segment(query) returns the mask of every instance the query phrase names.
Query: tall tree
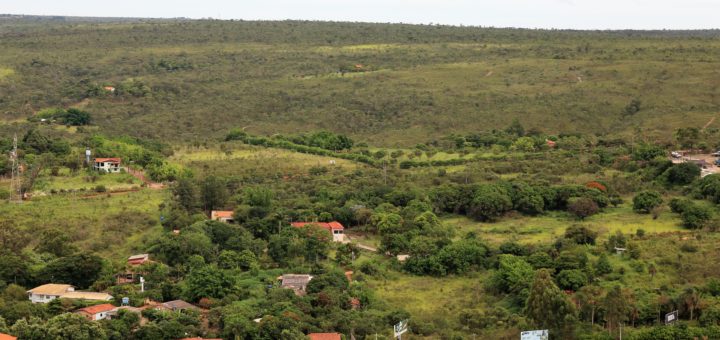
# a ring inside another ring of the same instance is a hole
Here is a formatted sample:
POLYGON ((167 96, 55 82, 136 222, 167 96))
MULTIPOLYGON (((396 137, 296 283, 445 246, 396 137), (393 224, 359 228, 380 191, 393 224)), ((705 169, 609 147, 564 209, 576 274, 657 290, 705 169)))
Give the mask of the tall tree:
POLYGON ((552 333, 556 333, 560 336, 553 338, 565 338, 572 333, 572 327, 576 318, 576 311, 574 306, 568 298, 555 284, 548 269, 540 269, 536 274, 526 303, 525 314, 533 321, 536 326, 549 329, 552 333))
POLYGON ((583 287, 577 292, 576 297, 579 303, 580 307, 582 311, 589 312, 591 324, 594 325, 595 315, 605 293, 604 289, 601 287, 593 285, 589 285, 583 287))
POLYGON ((627 321, 630 308, 628 301, 621 287, 618 285, 609 291, 603 300, 602 306, 605 311, 605 320, 607 323, 609 333, 612 334, 614 329, 621 323, 627 321))
POLYGON ((201 197, 203 205, 203 209, 208 212, 224 205, 228 198, 229 194, 225 182, 216 176, 208 176, 203 180, 201 187, 201 197))

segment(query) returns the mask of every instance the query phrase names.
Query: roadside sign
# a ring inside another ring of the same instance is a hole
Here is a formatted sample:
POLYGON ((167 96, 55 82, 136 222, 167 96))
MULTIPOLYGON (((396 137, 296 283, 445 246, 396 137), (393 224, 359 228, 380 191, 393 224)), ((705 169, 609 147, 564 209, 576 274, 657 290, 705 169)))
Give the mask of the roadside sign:
POLYGON ((122 305, 129 305, 129 298, 127 297, 123 297, 122 300, 122 305))
POLYGON ((525 331, 521 332, 520 340, 548 340, 549 338, 549 330, 532 330, 530 331, 525 331))
POLYGON ((665 324, 667 325, 672 324, 676 322, 678 318, 678 312, 677 310, 666 314, 665 317, 665 324))
POLYGON ((396 338, 400 336, 404 333, 408 331, 408 324, 409 320, 403 320, 394 326, 394 335, 396 338))

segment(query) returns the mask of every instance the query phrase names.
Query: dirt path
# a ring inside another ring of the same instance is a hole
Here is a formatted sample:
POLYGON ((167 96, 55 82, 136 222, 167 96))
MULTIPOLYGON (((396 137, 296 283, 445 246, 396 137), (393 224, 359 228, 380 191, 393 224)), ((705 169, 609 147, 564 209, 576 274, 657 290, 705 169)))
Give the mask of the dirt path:
POLYGON ((154 182, 148 179, 144 173, 143 171, 133 169, 128 167, 126 170, 128 173, 140 180, 149 188, 159 190, 157 189, 162 189, 164 188, 164 184, 154 182))
MULTIPOLYGON (((358 243, 355 243, 359 249, 371 252, 377 252, 377 248, 362 244, 358 243)), ((352 242, 352 239, 349 234, 348 236, 346 233, 343 243, 348 243, 352 242)))
POLYGON ((707 128, 715 121, 716 117, 713 117, 703 126, 702 130, 705 130, 707 128))

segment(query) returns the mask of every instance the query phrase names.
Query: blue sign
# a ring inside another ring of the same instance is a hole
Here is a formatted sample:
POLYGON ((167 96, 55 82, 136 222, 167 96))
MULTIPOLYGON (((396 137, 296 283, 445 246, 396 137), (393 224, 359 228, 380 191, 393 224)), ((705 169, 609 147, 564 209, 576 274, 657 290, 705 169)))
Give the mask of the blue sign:
POLYGON ((123 297, 122 300, 122 304, 124 305, 128 305, 129 303, 129 298, 127 297, 123 297))

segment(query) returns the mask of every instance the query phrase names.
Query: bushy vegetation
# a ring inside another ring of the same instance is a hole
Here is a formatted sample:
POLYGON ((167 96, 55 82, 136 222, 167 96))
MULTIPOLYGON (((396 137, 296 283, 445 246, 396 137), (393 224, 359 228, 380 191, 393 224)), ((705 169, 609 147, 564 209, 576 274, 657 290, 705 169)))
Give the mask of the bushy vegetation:
MULTIPOLYGON (((529 329, 549 329, 552 339, 613 339, 623 326, 623 338, 642 339, 718 337, 720 318, 717 243, 717 205, 720 201, 720 175, 708 175, 693 163, 673 164, 666 156, 673 149, 713 150, 720 131, 707 123, 713 97, 693 83, 712 81, 718 47, 716 32, 577 32, 459 27, 303 22, 148 21, 71 23, 44 19, 32 23, 10 19, 0 22, 0 67, 15 70, 1 81, 3 120, 0 131, 18 132, 24 203, 0 205, 0 331, 31 339, 173 339, 196 336, 241 339, 303 339, 310 332, 337 332, 359 339, 390 336, 392 324, 409 318, 412 337, 505 339, 529 329), (202 310, 122 312, 115 319, 91 322, 71 312, 88 303, 62 300, 32 305, 25 290, 47 282, 74 284, 79 289, 108 292, 139 307, 146 301, 186 300, 202 310), (133 173, 99 174, 84 163, 85 147, 98 157, 119 157, 133 173), (146 279, 143 292, 136 278, 124 285, 117 278, 128 270, 127 256, 149 252, 152 261, 134 269, 146 279), (282 274, 308 274, 314 276, 302 294, 279 286, 282 274), (343 223, 347 243, 332 242, 333 234, 321 226, 292 227, 294 221, 343 223), (674 309, 680 314, 677 327, 663 327, 661 317, 674 309), (208 220, 216 210, 232 211, 231 223, 208 220)), ((10 133, 0 138, 0 174, 9 173, 10 133)), ((0 198, 8 199, 11 192, 1 189, 0 198)))

